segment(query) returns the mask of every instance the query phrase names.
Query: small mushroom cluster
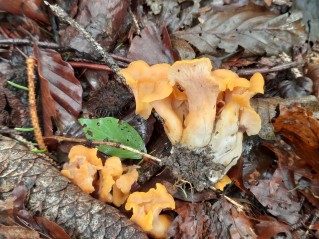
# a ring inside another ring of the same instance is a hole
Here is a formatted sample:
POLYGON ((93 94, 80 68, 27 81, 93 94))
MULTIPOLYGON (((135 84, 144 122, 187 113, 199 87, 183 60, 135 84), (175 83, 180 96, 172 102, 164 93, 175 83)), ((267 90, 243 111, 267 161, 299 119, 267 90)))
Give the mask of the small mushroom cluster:
POLYGON ((142 61, 132 62, 128 67, 120 72, 125 78, 135 97, 136 105, 136 113, 147 119, 153 108, 160 115, 164 122, 165 131, 173 145, 172 154, 181 152, 177 148, 184 148, 196 152, 202 152, 213 162, 221 166, 217 170, 212 168, 206 176, 209 181, 208 186, 213 184, 223 177, 232 166, 236 164, 242 152, 242 141, 244 131, 249 135, 257 134, 261 128, 261 120, 259 116, 250 105, 249 101, 256 93, 263 93, 264 80, 260 73, 256 73, 251 77, 250 81, 229 70, 221 69, 213 71, 211 63, 207 57, 201 59, 178 61, 171 66, 167 64, 158 64, 151 66, 142 61))
POLYGON ((97 148, 90 148, 80 145, 76 145, 71 148, 68 156, 70 160, 69 163, 64 164, 61 173, 77 185, 85 192, 90 194, 94 192, 96 187, 98 189, 97 193, 100 200, 108 203, 112 203, 119 207, 125 202, 130 193, 131 187, 138 177, 137 166, 123 166, 119 157, 111 157, 106 160, 103 167, 101 159, 97 157, 97 148))
POLYGON ((78 145, 72 147, 69 153, 69 157, 70 161, 63 166, 62 174, 67 177, 82 189, 86 193, 93 193, 97 187, 97 195, 100 200, 107 203, 112 203, 119 208, 127 199, 125 207, 126 211, 133 209, 133 213, 131 220, 138 224, 147 233, 154 238, 167 238, 167 230, 170 225, 172 220, 168 215, 160 214, 163 209, 175 209, 175 203, 174 198, 170 195, 162 184, 156 184, 156 189, 151 189, 147 192, 135 192, 130 194, 131 187, 138 178, 137 165, 127 166, 123 165, 119 157, 111 157, 106 160, 103 167, 101 159, 97 157, 97 148, 88 148, 82 145, 78 145))

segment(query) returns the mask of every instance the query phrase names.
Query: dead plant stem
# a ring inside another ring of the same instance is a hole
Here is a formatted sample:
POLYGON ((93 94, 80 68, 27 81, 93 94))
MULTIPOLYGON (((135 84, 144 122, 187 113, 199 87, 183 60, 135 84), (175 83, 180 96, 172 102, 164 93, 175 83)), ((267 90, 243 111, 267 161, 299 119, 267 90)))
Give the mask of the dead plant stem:
POLYGON ((35 85, 34 80, 35 78, 34 73, 35 59, 29 57, 26 61, 27 67, 28 82, 29 94, 29 108, 30 116, 33 128, 34 128, 34 132, 35 138, 38 144, 39 149, 45 150, 47 149, 42 136, 42 132, 40 127, 38 118, 37 113, 36 101, 35 92, 35 85))

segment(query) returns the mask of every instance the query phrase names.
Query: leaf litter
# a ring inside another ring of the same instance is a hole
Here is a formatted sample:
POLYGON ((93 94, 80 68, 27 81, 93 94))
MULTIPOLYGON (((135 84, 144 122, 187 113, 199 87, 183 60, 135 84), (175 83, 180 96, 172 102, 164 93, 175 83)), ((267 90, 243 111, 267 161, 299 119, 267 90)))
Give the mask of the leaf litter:
MULTIPOLYGON (((263 119, 263 129, 258 137, 244 143, 244 152, 241 160, 230 176, 235 182, 226 187, 225 192, 208 190, 194 193, 187 183, 174 183, 175 177, 171 172, 167 174, 153 162, 143 160, 140 164, 141 177, 136 186, 146 190, 148 184, 159 181, 165 183, 177 200, 177 209, 170 213, 176 217, 169 231, 170 235, 175 238, 288 238, 315 237, 319 227, 317 214, 311 213, 318 208, 319 185, 318 164, 318 104, 314 96, 294 99, 264 98, 254 99, 252 103, 263 119), (293 102, 298 102, 307 108, 298 105, 286 108, 293 102), (278 141, 278 135, 286 142, 278 141)), ((245 70, 247 66, 257 71, 259 66, 274 67, 283 62, 279 58, 275 59, 267 56, 290 51, 293 45, 301 46, 305 42, 307 35, 301 21, 312 17, 312 13, 303 18, 301 13, 290 8, 292 1, 216 1, 218 4, 195 0, 173 1, 163 0, 148 1, 131 5, 132 15, 128 10, 129 6, 126 1, 117 0, 110 3, 103 0, 97 2, 83 1, 77 5, 76 1, 69 5, 61 1, 61 5, 102 44, 105 49, 119 53, 132 59, 142 59, 151 64, 176 61, 180 59, 208 56, 213 60, 218 59, 224 67, 234 70, 245 70), (134 34, 134 29, 144 25, 140 35, 134 34), (181 42, 186 52, 181 52, 176 42, 181 42), (138 24, 134 26, 134 14, 138 24), (265 56, 262 60, 258 56, 265 56)), ((157 115, 150 120, 144 122, 131 112, 134 104, 125 89, 120 90, 112 83, 106 83, 101 78, 113 81, 113 77, 110 73, 100 72, 93 79, 84 78, 88 75, 86 67, 75 70, 66 63, 69 55, 75 55, 71 48, 66 50, 67 54, 59 49, 45 49, 34 45, 35 57, 38 61, 38 71, 41 80, 40 85, 43 127, 47 135, 61 134, 73 137, 83 137, 83 131, 75 122, 84 115, 88 117, 86 121, 95 122, 99 116, 114 116, 128 121, 137 131, 125 124, 129 129, 125 134, 119 133, 112 140, 120 143, 131 142, 138 142, 134 147, 142 151, 147 149, 157 157, 169 155, 170 146, 157 115), (87 104, 82 107, 82 99, 87 104)), ((0 99, 5 100, 5 105, 0 105, 1 125, 8 126, 8 117, 11 126, 17 127, 20 122, 14 115, 19 114, 25 118, 25 112, 22 112, 21 99, 14 97, 4 84, 7 79, 3 74, 1 78, 1 86, 0 99)), ((281 92, 273 94, 299 97, 300 91, 311 94, 311 85, 299 89, 300 83, 299 78, 287 79, 286 72, 281 75, 276 71, 272 73, 266 69, 265 77, 268 82, 283 82, 281 92)), ((71 47, 83 52, 92 52, 92 48, 74 28, 60 23, 61 43, 66 47, 71 47)), ((314 94, 318 97, 317 62, 307 68, 309 78, 314 83, 314 94)), ((7 24, 0 24, 1 36, 19 37, 22 31, 14 32, 7 24)), ((120 132, 121 127, 115 118, 99 139, 104 140, 109 137, 105 133, 109 131, 120 132)), ((45 13, 39 2, 34 1, 32 9, 41 9, 38 13, 33 12, 25 14, 35 20, 45 13)), ((83 54, 77 60, 81 62, 91 61, 98 66, 101 62, 98 57, 83 54)), ((32 33, 36 35, 43 29, 50 27, 45 14, 41 25, 37 26, 37 22, 32 23, 37 30, 32 33)), ((8 45, 0 44, 4 51, 0 53, 2 58, 10 59, 8 45)), ((2 9, 0 0, 0 9, 10 13, 16 13, 9 5, 2 9)), ((0 231, 18 231, 19 228, 0 228, 0 231)), ((48 222, 43 219, 33 219, 39 224, 44 225, 48 222)), ((125 155, 122 150, 120 156, 132 158, 138 155, 125 155)), ((40 38, 50 41, 50 36, 43 34, 40 38)), ((311 35, 312 42, 316 36, 314 31, 311 35)), ((305 60, 306 56, 301 56, 301 61, 305 60)), ((31 31, 25 24, 24 29, 31 31)), ((315 43, 312 52, 316 52, 315 43)), ((1 62, 2 66, 9 64, 1 62)))

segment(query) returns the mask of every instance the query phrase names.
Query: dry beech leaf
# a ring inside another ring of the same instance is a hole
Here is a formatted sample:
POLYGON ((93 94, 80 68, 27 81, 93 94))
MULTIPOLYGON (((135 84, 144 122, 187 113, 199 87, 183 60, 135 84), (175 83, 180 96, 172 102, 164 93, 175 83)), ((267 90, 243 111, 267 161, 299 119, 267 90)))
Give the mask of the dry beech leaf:
POLYGON ((73 69, 67 62, 63 61, 60 54, 54 50, 48 49, 40 49, 35 44, 33 51, 34 51, 34 55, 37 61, 40 80, 41 97, 44 132, 46 136, 52 135, 53 131, 52 118, 58 130, 63 131, 63 129, 71 123, 76 120, 82 108, 82 88, 80 83, 74 75, 73 69))
POLYGON ((217 13, 213 11, 209 11, 200 17, 200 23, 192 28, 174 33, 176 37, 182 38, 188 41, 198 49, 202 53, 217 54, 217 48, 224 49, 227 53, 235 52, 239 46, 243 47, 245 51, 245 55, 262 55, 266 53, 269 55, 275 55, 282 51, 289 51, 292 45, 299 45, 305 41, 306 35, 304 28, 301 24, 302 13, 297 11, 291 13, 287 13, 279 16, 260 7, 251 5, 239 9, 235 12, 223 12, 217 13))
POLYGON ((128 58, 135 60, 143 60, 149 64, 166 63, 173 63, 174 61, 173 52, 172 48, 165 45, 163 41, 161 36, 165 28, 157 25, 151 22, 149 22, 147 26, 141 31, 141 36, 137 36, 132 40, 131 45, 129 49, 128 58))

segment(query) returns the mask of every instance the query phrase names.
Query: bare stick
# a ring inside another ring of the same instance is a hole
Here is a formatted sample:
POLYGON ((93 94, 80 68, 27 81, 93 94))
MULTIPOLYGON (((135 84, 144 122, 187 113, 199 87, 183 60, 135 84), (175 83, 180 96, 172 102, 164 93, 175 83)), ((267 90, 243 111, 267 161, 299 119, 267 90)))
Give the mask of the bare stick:
MULTIPOLYGON (((119 148, 127 150, 141 155, 158 162, 161 162, 161 159, 158 158, 146 153, 144 153, 140 151, 127 146, 123 145, 119 143, 114 142, 98 141, 94 140, 89 142, 95 145, 104 145, 119 148)), ((48 136, 50 137, 45 137, 45 139, 54 139, 58 141, 59 142, 63 141, 67 142, 86 143, 88 142, 88 140, 84 138, 72 138, 60 136, 48 136)))
POLYGON ((121 84, 125 85, 129 90, 131 88, 127 85, 125 80, 123 76, 119 75, 120 68, 116 62, 114 60, 109 54, 105 52, 101 45, 97 42, 95 40, 84 28, 73 19, 69 17, 65 11, 57 5, 56 4, 52 5, 46 1, 43 2, 47 5, 48 5, 52 12, 62 21, 66 22, 77 29, 91 45, 92 45, 94 50, 102 56, 103 60, 107 63, 110 68, 112 68, 115 73, 119 76, 118 79, 119 80, 121 84))
POLYGON ((269 68, 268 67, 266 68, 246 69, 238 70, 236 73, 241 76, 252 75, 257 72, 262 73, 267 73, 279 71, 285 70, 290 68, 298 66, 304 64, 301 62, 284 62, 286 63, 269 68))

